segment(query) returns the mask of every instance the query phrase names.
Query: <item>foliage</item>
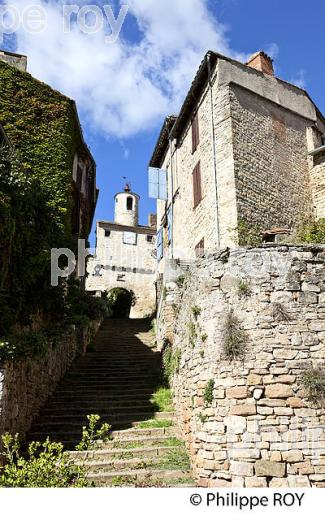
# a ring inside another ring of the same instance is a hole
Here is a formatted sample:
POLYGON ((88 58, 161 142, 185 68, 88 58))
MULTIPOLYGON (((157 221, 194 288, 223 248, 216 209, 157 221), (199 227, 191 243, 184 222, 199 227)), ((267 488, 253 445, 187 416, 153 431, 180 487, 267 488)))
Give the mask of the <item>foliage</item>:
POLYGON ((208 336, 205 332, 201 337, 201 341, 204 343, 207 341, 208 337, 208 336))
POLYGON ((198 414, 198 418, 202 424, 205 424, 207 422, 208 418, 208 417, 201 412, 198 414))
POLYGON ((238 236, 238 242, 240 246, 249 247, 259 247, 262 243, 262 237, 261 228, 257 225, 251 224, 247 222, 247 221, 243 219, 239 219, 238 224, 237 230, 238 236))
POLYGON ((163 378, 165 383, 170 384, 173 376, 179 372, 181 357, 181 353, 180 349, 173 349, 170 343, 165 348, 163 352, 163 378))
POLYGON ((308 371, 303 375, 302 382, 304 387, 308 394, 308 398, 313 404, 317 405, 321 404, 321 405, 325 403, 325 370, 313 369, 308 371))
POLYGON ((226 320, 224 335, 223 346, 223 352, 226 357, 231 360, 243 359, 245 355, 247 340, 247 334, 241 329, 238 318, 234 314, 232 309, 228 314, 226 320))
POLYGON ((136 426, 137 429, 153 429, 168 428, 172 426, 173 426, 173 422, 171 420, 165 419, 150 419, 150 420, 139 422, 136 426))
POLYGON ((173 407, 172 396, 171 390, 168 388, 161 387, 154 393, 150 400, 151 403, 156 407, 159 412, 169 412, 173 411, 173 407))
POLYGON ((186 277, 185 275, 180 275, 176 281, 177 286, 180 288, 184 285, 186 277))
POLYGON ((215 384, 213 379, 210 379, 206 385, 204 391, 204 393, 203 398, 206 405, 211 405, 213 401, 213 393, 215 384))
POLYGON ((195 319, 197 320, 200 315, 202 311, 200 307, 198 306, 193 306, 192 309, 192 313, 195 319))
POLYGON ((159 459, 154 461, 152 467, 156 469, 176 470, 185 471, 190 469, 190 462, 188 454, 183 442, 181 445, 175 447, 175 449, 169 450, 159 459))
POLYGON ((93 414, 87 416, 88 421, 88 425, 83 427, 82 435, 82 439, 76 447, 76 451, 85 451, 90 450, 95 448, 98 441, 107 441, 111 439, 111 427, 108 423, 104 423, 99 427, 100 416, 93 414))
POLYGON ((18 440, 18 433, 14 436, 5 433, 2 437, 4 450, 2 454, 5 458, 6 462, 5 466, 0 468, 0 487, 39 488, 48 488, 53 487, 57 488, 70 487, 85 487, 90 486, 85 479, 84 470, 74 464, 69 457, 67 452, 63 452, 63 445, 59 443, 51 443, 48 438, 43 444, 36 442, 32 442, 28 448, 28 457, 24 458, 20 453, 20 444, 18 440))
POLYGON ((95 297, 86 292, 79 281, 76 279, 70 278, 68 282, 68 289, 65 304, 65 311, 67 322, 76 324, 80 321, 80 317, 86 323, 93 320, 107 317, 110 315, 111 303, 106 294, 101 297, 95 297))
POLYGON ((305 219, 299 227, 295 237, 294 238, 295 242, 303 243, 320 244, 325 244, 325 217, 317 220, 312 219, 305 219))
POLYGON ((27 332, 17 336, 10 336, 8 340, 0 340, 0 361, 11 359, 17 359, 23 357, 30 357, 44 354, 48 350, 49 341, 46 335, 41 332, 27 332))
POLYGON ((249 283, 245 280, 240 280, 238 284, 238 294, 239 298, 243 298, 248 297, 251 295, 251 289, 249 283))
MULTIPOLYGON (((0 148, 0 335, 7 335, 15 323, 29 327, 32 315, 39 314, 54 321, 62 319, 63 313, 63 287, 50 287, 50 249, 64 247, 76 250, 76 240, 72 235, 71 224, 72 196, 71 175, 75 153, 82 155, 85 151, 78 120, 75 113, 75 107, 72 101, 26 73, 0 61, 0 120, 4 125, 12 147, 0 148)), ((90 214, 87 222, 83 223, 87 229, 81 229, 81 236, 87 235, 90 222, 90 214)))

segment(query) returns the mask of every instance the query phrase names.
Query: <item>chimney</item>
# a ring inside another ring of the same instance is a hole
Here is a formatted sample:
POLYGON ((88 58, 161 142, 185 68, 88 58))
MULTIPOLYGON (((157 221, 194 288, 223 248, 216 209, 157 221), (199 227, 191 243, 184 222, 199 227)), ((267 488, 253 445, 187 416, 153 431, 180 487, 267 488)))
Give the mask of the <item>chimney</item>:
POLYGON ((265 53, 263 51, 259 51, 251 56, 246 64, 247 65, 266 74, 273 76, 274 76, 273 60, 265 53))
POLYGON ((151 227, 157 229, 157 215, 155 214, 149 214, 148 223, 150 228, 151 227))
POLYGON ((1 50, 0 48, 0 60, 3 61, 9 65, 14 67, 20 70, 25 72, 27 69, 27 57, 23 55, 17 54, 7 51, 1 50))

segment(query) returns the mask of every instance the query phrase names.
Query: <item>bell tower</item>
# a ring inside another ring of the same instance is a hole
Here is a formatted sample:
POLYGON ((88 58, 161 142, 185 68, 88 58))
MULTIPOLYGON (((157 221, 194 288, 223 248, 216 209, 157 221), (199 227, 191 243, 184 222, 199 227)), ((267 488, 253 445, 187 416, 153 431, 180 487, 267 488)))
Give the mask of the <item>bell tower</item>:
POLYGON ((138 227, 138 209, 140 196, 136 194, 131 192, 131 188, 129 184, 126 184, 123 192, 121 192, 115 195, 115 223, 118 224, 133 227, 138 227))

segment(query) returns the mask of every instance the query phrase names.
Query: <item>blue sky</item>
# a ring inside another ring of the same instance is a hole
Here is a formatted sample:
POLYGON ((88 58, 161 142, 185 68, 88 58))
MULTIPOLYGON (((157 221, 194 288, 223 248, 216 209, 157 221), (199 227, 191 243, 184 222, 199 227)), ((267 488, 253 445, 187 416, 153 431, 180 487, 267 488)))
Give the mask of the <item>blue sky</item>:
MULTIPOLYGON (((133 189, 141 196, 141 224, 147 223, 147 213, 155 210, 155 202, 147 197, 147 166, 164 117, 178 110, 205 51, 212 49, 243 60, 252 53, 261 49, 271 53, 275 59, 276 75, 306 88, 320 109, 325 112, 323 41, 325 0, 273 0, 269 2, 256 0, 129 0, 130 7, 117 43, 108 45, 103 42, 103 33, 85 36, 74 26, 70 34, 64 35, 60 23, 61 2, 50 0, 45 3, 41 0, 14 0, 10 3, 21 9, 32 3, 45 6, 48 13, 49 26, 42 35, 26 33, 22 27, 5 39, 1 47, 28 54, 30 72, 76 100, 85 135, 97 164, 97 183, 101 191, 95 219, 113 219, 113 195, 123 187, 123 177, 128 177, 133 189)), ((114 5, 116 17, 123 2, 95 2, 101 9, 104 4, 114 5)), ((70 2, 80 5, 92 3, 88 2, 70 2)), ((109 32, 108 25, 103 31, 109 32)))

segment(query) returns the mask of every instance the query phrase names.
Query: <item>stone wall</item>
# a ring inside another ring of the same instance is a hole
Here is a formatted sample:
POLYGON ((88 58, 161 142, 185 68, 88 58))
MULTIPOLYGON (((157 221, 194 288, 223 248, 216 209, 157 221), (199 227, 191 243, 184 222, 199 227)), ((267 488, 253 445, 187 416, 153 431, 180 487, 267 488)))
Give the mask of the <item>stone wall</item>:
POLYGON ((85 351, 88 344, 99 328, 100 322, 95 323, 80 330, 72 329, 50 345, 48 351, 41 356, 13 361, 8 361, 0 365, 0 435, 5 432, 24 434, 29 430, 33 419, 39 412, 42 406, 55 389, 57 384, 64 375, 77 355, 82 355, 85 351))
POLYGON ((294 228, 300 224, 302 218, 311 214, 313 206, 310 185, 310 176, 307 151, 307 128, 311 126, 311 122, 296 114, 236 85, 231 86, 231 104, 233 135, 233 143, 237 201, 238 218, 257 225, 263 230, 282 227, 287 228, 294 228))
POLYGON ((311 370, 323 367, 325 362, 325 249, 320 247, 271 246, 258 249, 225 251, 200 261, 191 267, 179 296, 175 280, 169 281, 165 301, 158 316, 158 336, 162 347, 163 325, 160 318, 166 310, 164 306, 178 306, 178 319, 168 325, 174 350, 181 352, 179 372, 174 375, 172 383, 177 417, 191 456, 193 469, 198 482, 205 486, 272 487, 325 486, 325 412, 323 407, 311 403, 302 382, 303 376, 311 370), (225 346, 230 344, 231 336, 235 347, 239 346, 244 358, 233 361, 225 355, 225 346), (213 381, 213 396, 211 404, 204 396, 213 381), (232 315, 232 328, 229 320, 232 315))

